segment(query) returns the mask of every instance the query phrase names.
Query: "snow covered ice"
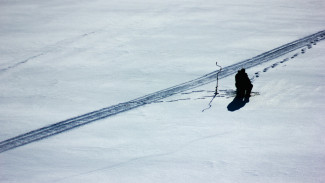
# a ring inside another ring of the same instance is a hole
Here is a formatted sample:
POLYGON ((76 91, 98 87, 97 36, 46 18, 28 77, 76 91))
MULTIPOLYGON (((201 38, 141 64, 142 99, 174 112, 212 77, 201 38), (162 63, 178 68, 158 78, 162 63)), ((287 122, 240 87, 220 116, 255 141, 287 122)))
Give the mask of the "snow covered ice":
MULTIPOLYGON (((200 77, 217 69, 215 62, 224 67, 240 62, 285 44, 325 29, 324 2, 320 0, 312 1, 263 1, 251 0, 243 2, 238 0, 216 1, 184 1, 180 0, 166 1, 123 0, 67 1, 0 1, 0 141, 71 118, 124 102, 200 77)), ((57 135, 0 153, 0 182, 178 182, 275 182, 292 183, 325 182, 324 85, 324 55, 325 41, 319 41, 247 70, 249 77, 253 78, 253 92, 259 93, 241 108, 233 112, 228 112, 227 107, 234 99, 221 92, 235 89, 233 75, 219 80, 220 95, 215 98, 210 109, 202 112, 208 105, 215 87, 215 82, 189 90, 141 107, 81 126, 57 135)))

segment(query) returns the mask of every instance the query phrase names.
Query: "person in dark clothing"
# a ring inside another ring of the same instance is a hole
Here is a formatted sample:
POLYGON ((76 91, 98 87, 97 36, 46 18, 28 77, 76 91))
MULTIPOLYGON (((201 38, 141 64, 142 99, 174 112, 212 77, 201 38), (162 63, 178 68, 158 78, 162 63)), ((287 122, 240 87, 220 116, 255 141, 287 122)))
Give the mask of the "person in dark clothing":
POLYGON ((251 91, 253 87, 249 78, 248 77, 247 72, 246 74, 245 69, 240 69, 242 70, 239 70, 235 77, 235 79, 236 83, 235 83, 237 90, 237 97, 244 98, 242 97, 248 98, 250 97, 251 91))

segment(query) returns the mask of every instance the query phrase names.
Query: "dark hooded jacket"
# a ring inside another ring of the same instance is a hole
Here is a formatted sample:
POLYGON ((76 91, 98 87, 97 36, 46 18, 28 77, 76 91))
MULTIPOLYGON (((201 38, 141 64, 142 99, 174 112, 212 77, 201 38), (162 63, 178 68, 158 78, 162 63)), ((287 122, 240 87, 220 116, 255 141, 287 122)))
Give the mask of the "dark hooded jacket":
POLYGON ((250 80, 246 72, 245 73, 245 69, 241 69, 240 72, 239 70, 235 77, 236 84, 235 84, 237 88, 242 89, 247 89, 251 87, 252 85, 250 80))

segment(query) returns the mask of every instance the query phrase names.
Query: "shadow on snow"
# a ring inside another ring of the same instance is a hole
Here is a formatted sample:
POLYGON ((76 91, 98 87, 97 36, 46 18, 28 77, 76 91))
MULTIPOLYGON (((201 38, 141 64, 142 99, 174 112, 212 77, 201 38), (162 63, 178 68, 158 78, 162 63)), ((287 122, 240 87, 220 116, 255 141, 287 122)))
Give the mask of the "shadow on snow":
POLYGON ((246 103, 250 102, 249 101, 249 98, 244 97, 246 98, 244 98, 236 96, 232 102, 227 106, 228 111, 233 112, 237 110, 238 110, 246 105, 246 103))

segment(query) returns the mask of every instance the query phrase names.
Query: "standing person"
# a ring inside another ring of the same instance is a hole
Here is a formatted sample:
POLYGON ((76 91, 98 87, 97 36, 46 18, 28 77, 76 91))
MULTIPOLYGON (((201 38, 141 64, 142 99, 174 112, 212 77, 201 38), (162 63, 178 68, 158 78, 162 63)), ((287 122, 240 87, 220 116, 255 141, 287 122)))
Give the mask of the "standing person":
POLYGON ((240 70, 239 70, 235 77, 235 79, 236 83, 235 83, 237 90, 237 97, 244 98, 242 97, 248 98, 250 97, 251 91, 253 87, 249 78, 248 77, 247 73, 246 73, 244 68, 240 70))

